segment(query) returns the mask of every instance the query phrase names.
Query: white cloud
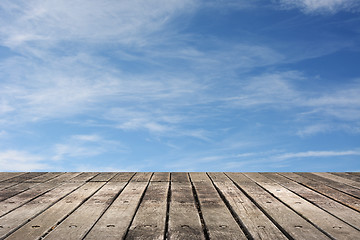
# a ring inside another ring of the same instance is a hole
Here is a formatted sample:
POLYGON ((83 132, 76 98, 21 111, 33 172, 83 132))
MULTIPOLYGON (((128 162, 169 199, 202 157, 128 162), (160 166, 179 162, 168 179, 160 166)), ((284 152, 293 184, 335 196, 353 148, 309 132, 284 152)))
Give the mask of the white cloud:
POLYGON ((143 0, 128 1, 128 0, 117 1, 111 0, 98 1, 92 0, 89 1, 79 0, 70 1, 60 0, 43 1, 39 0, 17 1, 4 0, 0 4, 2 11, 3 18, 0 22, 2 26, 0 33, 2 41, 5 45, 13 48, 23 44, 29 43, 35 40, 43 42, 44 46, 60 41, 74 40, 94 42, 100 41, 142 45, 147 43, 144 37, 159 30, 173 17, 180 13, 193 9, 195 5, 192 0, 179 1, 173 0, 156 0, 151 2, 143 0))
POLYGON ((122 152, 126 150, 124 146, 120 142, 107 140, 98 135, 94 134, 87 135, 76 135, 70 136, 67 140, 62 143, 55 144, 53 148, 53 153, 52 160, 62 160, 68 158, 66 160, 86 157, 95 156, 105 153, 114 152, 122 152))
POLYGON ((0 171, 36 171, 48 169, 49 167, 48 165, 44 163, 45 159, 41 156, 31 154, 23 151, 11 150, 6 150, 4 151, 0 151, 0 171))
POLYGON ((347 151, 312 151, 293 153, 286 153, 276 156, 275 158, 280 160, 284 160, 296 158, 300 158, 317 157, 332 157, 343 156, 347 156, 351 155, 352 156, 356 156, 360 155, 360 151, 356 150, 351 150, 347 151))
POLYGON ((332 14, 336 13, 340 11, 359 11, 360 9, 360 4, 358 0, 279 0, 280 4, 285 8, 298 8, 304 12, 307 13, 328 13, 332 14))

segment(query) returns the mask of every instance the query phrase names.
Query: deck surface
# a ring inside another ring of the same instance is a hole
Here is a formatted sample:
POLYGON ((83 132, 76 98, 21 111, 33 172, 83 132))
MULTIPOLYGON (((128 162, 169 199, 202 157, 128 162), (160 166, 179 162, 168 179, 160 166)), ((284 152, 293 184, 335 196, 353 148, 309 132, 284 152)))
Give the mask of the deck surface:
POLYGON ((163 172, 100 172, 47 172, 16 172, 2 172, 0 176, 0 239, 68 239, 232 239, 360 239, 360 173, 267 173, 177 172, 173 173, 163 172))

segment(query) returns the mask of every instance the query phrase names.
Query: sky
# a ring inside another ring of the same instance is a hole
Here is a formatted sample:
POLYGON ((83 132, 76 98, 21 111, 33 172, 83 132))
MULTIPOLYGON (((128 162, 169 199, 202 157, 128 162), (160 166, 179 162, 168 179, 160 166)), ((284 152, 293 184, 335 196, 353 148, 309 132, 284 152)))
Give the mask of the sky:
POLYGON ((116 0, 1 0, 0 5, 0 171, 257 171, 360 171, 360 2, 356 0, 116 0))

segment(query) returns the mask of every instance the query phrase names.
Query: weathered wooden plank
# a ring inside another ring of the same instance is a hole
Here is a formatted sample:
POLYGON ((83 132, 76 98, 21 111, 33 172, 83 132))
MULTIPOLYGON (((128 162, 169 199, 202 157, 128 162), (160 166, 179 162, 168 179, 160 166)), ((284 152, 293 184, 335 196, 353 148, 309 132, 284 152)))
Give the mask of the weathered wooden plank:
POLYGON ((109 240, 116 239, 123 239, 131 222, 145 190, 149 182, 136 182, 130 181, 129 183, 121 193, 115 200, 103 215, 86 236, 85 239, 92 239, 96 240, 101 239, 105 239, 109 240))
POLYGON ((131 180, 133 182, 146 182, 150 181, 151 178, 153 174, 152 172, 137 172, 133 177, 131 180))
POLYGON ((285 173, 278 173, 305 186, 310 188, 339 202, 358 211, 360 211, 360 200, 354 197, 340 191, 336 189, 330 187, 322 183, 317 182, 313 180, 306 178, 294 173, 287 173, 283 172, 285 173))
POLYGON ((0 182, 11 179, 12 178, 17 177, 17 176, 25 174, 27 172, 1 172, 0 175, 0 182))
POLYGON ((32 178, 25 181, 26 182, 38 183, 42 183, 52 179, 56 177, 62 175, 60 174, 65 174, 62 172, 50 172, 43 174, 37 177, 32 178))
POLYGON ((55 204, 39 215, 6 238, 11 240, 24 240, 28 239, 30 240, 39 238, 49 231, 55 227, 57 223, 61 221, 70 213, 74 210, 84 201, 93 194, 100 188, 105 184, 102 182, 88 182, 75 191, 70 194, 55 204))
POLYGON ((1 239, 8 235, 18 228, 43 211, 74 190, 82 185, 82 183, 66 183, 62 185, 33 200, 29 202, 9 213, 5 215, 0 218, 0 239, 1 239))
POLYGON ((191 177, 191 182, 209 182, 210 180, 208 176, 205 172, 193 172, 189 173, 191 177))
POLYGON ((261 173, 265 176, 271 179, 307 200, 330 213, 346 222, 359 230, 360 230, 360 213, 321 194, 312 190, 278 174, 274 173, 261 173))
POLYGON ((22 174, 12 178, 8 179, 2 182, 17 182, 19 183, 24 182, 30 179, 35 178, 39 176, 48 173, 46 172, 27 172, 29 173, 22 174))
POLYGON ((171 182, 191 182, 189 181, 189 177, 188 173, 184 172, 171 172, 171 182))
POLYGON ((111 182, 127 182, 133 177, 135 173, 133 172, 119 172, 121 173, 117 173, 110 181, 111 182))
POLYGON ((67 182, 86 182, 93 178, 94 177, 100 173, 98 172, 69 172, 65 174, 68 174, 72 176, 68 178, 67 182))
POLYGON ((213 181, 215 185, 223 195, 237 217, 242 223, 248 231, 252 238, 253 239, 288 239, 271 221, 248 197, 242 192, 236 186, 225 174, 221 173, 208 173, 210 177, 213 181))
POLYGON ((358 176, 351 174, 343 172, 332 172, 330 173, 347 179, 348 179, 358 182, 360 182, 360 176, 358 176))
POLYGON ((169 182, 170 180, 170 173, 168 172, 155 172, 152 177, 151 180, 151 182, 169 182))
POLYGON ((247 239, 244 233, 231 214, 231 213, 222 200, 206 173, 203 174, 199 173, 190 173, 190 177, 196 191, 204 221, 207 228, 210 239, 247 239), (195 181, 192 180, 194 176, 195 181))
POLYGON ((7 188, 18 184, 19 183, 13 182, 1 182, 0 185, 0 190, 6 189, 7 188))
POLYGON ((231 182, 231 180, 222 172, 208 172, 208 174, 214 183, 215 182, 231 182))
POLYGON ((91 228, 96 222, 101 215, 107 208, 112 202, 119 192, 123 189, 127 182, 109 182, 104 186, 67 218, 63 222, 47 235, 44 238, 48 240, 53 239, 55 240, 82 239, 85 235, 91 228))
POLYGON ((348 185, 350 186, 358 189, 359 194, 360 196, 360 182, 358 182, 348 179, 338 176, 328 173, 324 172, 320 172, 318 173, 312 173, 314 174, 324 178, 330 179, 330 180, 341 183, 342 184, 348 185))
POLYGON ((167 210, 167 198, 169 186, 169 182, 151 182, 148 187, 146 191, 143 199, 141 203, 133 221, 129 229, 127 234, 126 239, 164 239, 165 233, 165 226, 167 210))
POLYGON ((90 182, 106 182, 110 180, 112 178, 118 173, 115 172, 101 172, 101 173, 97 175, 93 178, 88 181, 90 182))
MULTIPOLYGON (((201 224, 200 218, 195 204, 195 200, 192 191, 192 187, 190 183, 188 178, 186 179, 189 181, 177 181, 171 183, 171 198, 169 212, 168 237, 170 239, 174 239, 179 240, 186 239, 201 240, 205 239, 204 233, 201 224)), ((178 180, 184 180, 183 174, 176 175, 179 176, 178 180)))
POLYGON ((25 191, 34 186, 38 184, 38 183, 28 183, 22 182, 24 183, 20 183, 7 188, 0 191, 0 201, 2 201, 18 194, 25 191))
POLYGON ((247 196, 261 208, 266 214, 268 216, 282 229, 282 232, 286 232, 291 238, 296 239, 330 239, 325 234, 320 231, 307 221, 274 197, 269 193, 262 188, 253 181, 240 173, 226 173, 236 184, 239 187, 245 192, 247 196))
POLYGON ((0 216, 2 216, 18 207, 48 191, 60 185, 58 184, 60 183, 42 183, 14 196, 7 199, 1 202, 0 207, 0 216))
POLYGON ((310 173, 304 172, 306 173, 300 172, 302 173, 295 173, 301 176, 305 177, 317 182, 317 183, 324 184, 328 186, 338 190, 346 193, 355 197, 360 198, 360 193, 359 189, 340 183, 323 177, 317 175, 312 173, 310 173))
POLYGON ((285 188, 279 184, 264 176, 258 173, 243 173, 248 177, 255 181, 261 186, 283 202, 321 229, 333 238, 338 239, 355 239, 359 236, 360 232, 356 229, 333 216, 327 212, 302 198, 285 188))

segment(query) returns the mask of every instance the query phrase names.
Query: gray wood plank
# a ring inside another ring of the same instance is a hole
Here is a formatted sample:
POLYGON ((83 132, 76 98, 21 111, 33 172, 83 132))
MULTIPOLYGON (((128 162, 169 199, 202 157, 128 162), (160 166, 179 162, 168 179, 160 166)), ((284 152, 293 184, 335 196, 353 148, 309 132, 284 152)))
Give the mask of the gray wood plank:
POLYGON ((303 177, 295 173, 287 173, 283 172, 285 173, 278 173, 280 174, 303 185, 331 198, 345 205, 354 209, 355 210, 360 211, 360 200, 352 196, 330 187, 322 183, 317 182, 313 180, 303 177))
POLYGON ((271 179, 307 200, 337 217, 360 230, 360 213, 321 194, 310 189, 295 182, 276 173, 261 173, 265 176, 271 179))
POLYGON ((39 183, 34 183, 24 182, 12 186, 5 189, 0 190, 0 202, 5 200, 16 195, 29 189, 32 187, 36 186, 39 183))
POLYGON ((168 172, 155 172, 152 177, 151 180, 151 182, 169 182, 170 180, 170 173, 168 172))
POLYGON ((22 174, 12 178, 10 178, 2 182, 16 182, 20 183, 26 181, 30 179, 35 178, 41 175, 46 174, 46 172, 27 172, 29 173, 22 174))
POLYGON ((0 216, 2 216, 35 198, 56 187, 59 186, 59 183, 44 183, 36 186, 16 195, 5 200, 1 202, 0 207, 0 216))
POLYGON ((236 184, 239 187, 245 192, 247 196, 251 198, 253 202, 255 201, 257 205, 264 211, 265 211, 267 216, 271 217, 278 225, 277 226, 282 228, 291 238, 296 239, 330 239, 325 234, 320 231, 307 221, 274 197, 269 193, 262 188, 253 181, 240 173, 226 173, 236 184))
POLYGON ((44 174, 43 174, 37 177, 32 178, 25 181, 25 182, 42 183, 57 177, 57 176, 61 176, 60 175, 65 173, 63 172, 49 172, 44 174))
POLYGON ((228 202, 238 218, 246 228, 250 234, 253 239, 288 239, 271 221, 249 198, 247 198, 245 194, 239 190, 236 186, 225 174, 221 173, 209 173, 209 175, 214 182, 215 186, 219 189, 228 202))
POLYGON ((7 180, 8 180, 17 176, 25 174, 27 172, 1 172, 0 175, 0 182, 7 180))
POLYGON ((93 227, 85 238, 86 239, 92 239, 96 240, 101 239, 105 239, 109 240, 116 239, 122 239, 125 235, 134 215, 142 197, 145 190, 149 182, 134 182, 130 181, 129 183, 121 193, 102 216, 99 220, 93 227))
POLYGON ((127 234, 126 239, 159 239, 157 240, 164 239, 165 233, 165 226, 167 210, 167 198, 169 186, 169 182, 151 182, 148 187, 146 191, 143 199, 141 203, 133 221, 129 229, 127 234))
POLYGON ((137 172, 133 177, 131 180, 133 182, 146 182, 150 181, 151 178, 153 174, 152 172, 137 172))
POLYGON ((189 181, 189 177, 188 173, 184 172, 171 172, 171 182, 191 182, 189 181))
POLYGON ((44 238, 48 240, 53 239, 55 240, 82 239, 85 235, 91 228, 96 222, 101 215, 112 202, 114 198, 124 187, 126 184, 126 182, 109 182, 104 186, 88 200, 83 204, 73 213, 67 218, 44 238))
POLYGON ((336 182, 350 186, 358 189, 359 194, 360 196, 360 182, 358 182, 348 179, 338 176, 329 173, 323 172, 319 172, 321 173, 312 173, 317 175, 319 175, 318 176, 326 178, 336 182))
POLYGON ((342 172, 329 172, 332 174, 348 179, 358 182, 360 182, 360 176, 353 175, 348 173, 342 172))
POLYGON ((126 182, 130 181, 130 180, 134 175, 136 173, 132 172, 119 172, 121 173, 117 173, 110 181, 111 182, 126 182))
POLYGON ((7 188, 18 184, 19 183, 13 182, 1 182, 0 185, 0 190, 6 189, 7 188))
POLYGON ((104 182, 88 182, 55 204, 23 226, 6 238, 12 240, 24 240, 28 239, 30 240, 39 238, 52 229, 69 214, 85 201, 89 197, 105 184, 104 182))
POLYGON ((312 173, 310 173, 304 172, 306 173, 300 172, 302 173, 295 173, 297 174, 304 177, 308 178, 321 184, 324 184, 328 186, 338 190, 346 193, 355 197, 360 198, 360 193, 359 189, 331 180, 327 178, 322 177, 312 173))
POLYGON ((247 239, 244 233, 233 217, 210 180, 206 173, 190 173, 190 177, 193 184, 195 188, 206 227, 207 227, 209 236, 212 239, 247 239), (195 181, 192 180, 194 176, 195 181))
POLYGON ((93 178, 97 175, 101 173, 98 172, 69 172, 65 174, 68 174, 72 176, 68 178, 67 182, 86 182, 93 178))
POLYGON ((101 173, 97 175, 93 178, 88 181, 92 182, 106 182, 110 180, 112 178, 118 173, 115 172, 101 172, 101 173))
POLYGON ((245 175, 253 180, 276 197, 286 204, 301 215, 328 234, 330 236, 336 239, 355 239, 359 236, 360 232, 356 229, 333 216, 327 212, 308 201, 302 198, 270 179, 258 173, 244 173, 245 175))
POLYGON ((180 240, 184 239, 201 240, 205 239, 204 233, 201 224, 200 218, 195 204, 195 200, 192 191, 192 187, 187 177, 187 182, 181 180, 184 180, 182 173, 178 179, 182 181, 171 182, 171 198, 169 212, 168 235, 168 239, 180 240))
POLYGON ((207 174, 205 173, 207 172, 191 172, 189 173, 191 177, 191 182, 209 182, 210 180, 207 174))
POLYGON ((0 218, 0 239, 1 239, 8 235, 15 230, 20 226, 21 226, 42 212, 62 198, 82 185, 82 183, 66 183, 62 185, 33 200, 29 202, 9 213, 1 217, 0 218))

